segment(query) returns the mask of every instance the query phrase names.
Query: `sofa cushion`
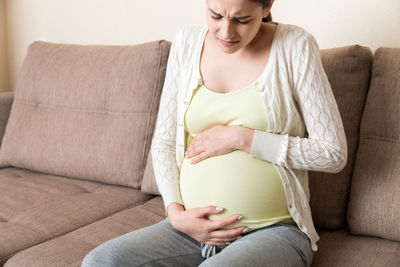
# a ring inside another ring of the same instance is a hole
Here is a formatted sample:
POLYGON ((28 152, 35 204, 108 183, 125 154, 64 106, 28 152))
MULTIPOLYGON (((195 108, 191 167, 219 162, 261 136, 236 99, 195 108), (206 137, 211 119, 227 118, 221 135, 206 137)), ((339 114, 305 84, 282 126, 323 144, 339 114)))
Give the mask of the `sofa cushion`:
MULTIPOLYGON (((348 144, 348 159, 346 167, 339 173, 335 174, 319 172, 309 172, 310 202, 314 223, 316 226, 331 229, 337 229, 345 226, 345 215, 354 160, 358 142, 360 122, 369 84, 372 60, 372 51, 368 48, 357 45, 321 50, 321 54, 322 62, 338 104, 345 130, 348 144)), ((151 153, 149 153, 141 189, 143 191, 150 194, 160 194, 156 184, 152 167, 151 153)))
POLYGON ((334 231, 324 230, 317 230, 320 239, 318 242, 318 250, 314 256, 312 266, 319 267, 338 267, 347 266, 392 267, 400 266, 400 242, 391 241, 379 238, 353 235, 348 233, 345 228, 334 231))
POLYGON ((35 246, 20 252, 7 261, 4 267, 14 267, 31 266, 32 262, 36 266, 80 266, 83 259, 89 252, 100 244, 129 232, 157 223, 165 218, 163 203, 161 197, 156 197, 141 205, 123 210, 108 217, 54 239, 35 246))
POLYGON ((159 97, 164 79, 170 44, 166 40, 131 46, 74 45, 49 43, 37 41, 30 45, 17 82, 14 99, 0 152, 0 167, 12 166, 52 174, 139 188, 145 165, 157 114, 159 97))
POLYGON ((145 169, 141 186, 141 191, 142 191, 149 194, 157 195, 161 195, 158 189, 158 187, 155 178, 153 169, 151 153, 148 153, 148 157, 145 169))
POLYGON ((361 125, 360 136, 360 143, 353 175, 347 217, 351 233, 375 236, 400 241, 400 155, 400 48, 379 48, 375 53, 373 62, 371 84, 361 125))
POLYGON ((359 130, 361 118, 368 89, 373 55, 369 48, 357 45, 321 50, 321 57, 324 68, 327 75, 337 102, 345 130, 348 147, 348 158, 347 163, 344 169, 338 173, 329 173, 309 171, 310 205, 312 212, 313 220, 316 227, 331 229, 340 229, 346 225, 345 217, 350 186, 351 177, 357 148, 359 139, 359 130))
MULTIPOLYGON (((160 196, 148 200, 146 203, 137 206, 123 210, 108 217, 56 238, 30 248, 20 252, 7 261, 4 267, 14 267, 29 266, 33 263, 38 266, 80 266, 82 261, 86 254, 99 245, 107 241, 140 228, 154 224, 164 219, 164 209, 162 200, 160 196)), ((369 266, 373 267, 387 266, 389 267, 400 266, 400 242, 390 241, 378 238, 362 236, 351 235, 344 229, 333 231, 316 229, 321 239, 318 242, 318 251, 314 254, 313 266, 323 267, 342 266, 369 266)))
POLYGON ((13 97, 14 93, 12 92, 8 92, 6 93, 2 92, 1 94, 0 92, 0 148, 1 146, 2 141, 4 134, 4 133, 8 120, 13 100, 13 97))
POLYGON ((59 177, 17 168, 5 168, 0 170, 0 256, 0 267, 11 256, 17 252, 64 234, 94 222, 124 209, 143 203, 148 200, 151 196, 133 188, 104 184, 65 177, 59 177))

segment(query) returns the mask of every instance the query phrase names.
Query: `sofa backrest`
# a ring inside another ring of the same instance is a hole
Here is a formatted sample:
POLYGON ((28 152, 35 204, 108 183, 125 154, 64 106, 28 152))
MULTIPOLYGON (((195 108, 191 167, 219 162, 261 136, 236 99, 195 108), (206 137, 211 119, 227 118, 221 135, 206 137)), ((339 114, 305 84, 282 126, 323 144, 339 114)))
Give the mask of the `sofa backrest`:
POLYGON ((0 149, 5 130, 8 120, 13 100, 13 97, 14 93, 12 92, 1 92, 0 95, 0 149))
POLYGON ((354 234, 375 236, 400 242, 400 111, 400 48, 378 48, 374 55, 371 83, 361 124, 360 135, 360 142, 356 159, 347 214, 347 220, 349 224, 349 232, 354 234))
MULTIPOLYGON (((310 197, 310 204, 314 222, 317 227, 321 227, 333 229, 345 227, 345 214, 347 205, 350 183, 359 136, 359 130, 361 118, 369 85, 372 61, 373 54, 369 48, 357 45, 321 50, 321 59, 329 80, 339 108, 344 126, 348 143, 348 159, 346 167, 339 173, 335 174, 319 172, 309 172, 310 197)), ((141 190, 147 193, 159 195, 153 172, 152 165, 151 153, 149 153, 143 180, 141 190)))
POLYGON ((163 84, 170 43, 165 41, 158 41, 139 45, 123 46, 79 45, 48 43, 37 41, 30 45, 18 79, 10 115, 0 150, 0 167, 13 166, 45 173, 132 187, 139 188, 149 150, 158 107, 158 102, 163 84))

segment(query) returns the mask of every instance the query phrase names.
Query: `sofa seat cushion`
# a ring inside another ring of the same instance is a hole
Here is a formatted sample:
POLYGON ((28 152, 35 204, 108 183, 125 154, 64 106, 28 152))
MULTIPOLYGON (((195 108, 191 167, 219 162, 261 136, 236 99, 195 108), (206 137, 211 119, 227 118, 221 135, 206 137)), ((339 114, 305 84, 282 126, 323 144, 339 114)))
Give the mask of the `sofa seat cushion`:
POLYGON ((123 210, 108 217, 54 239, 35 246, 20 252, 7 261, 4 267, 45 266, 80 266, 83 259, 89 252, 100 244, 129 232, 154 224, 164 219, 163 203, 161 197, 157 196, 143 204, 123 210))
MULTIPOLYGON (((21 267, 34 265, 39 266, 79 266, 86 254, 99 245, 107 241, 137 229, 151 225, 165 219, 162 198, 157 196, 140 205, 123 210, 108 217, 56 238, 30 248, 20 252, 7 261, 5 267, 21 267)), ((318 242, 319 248, 314 257, 313 266, 323 267, 342 266, 386 266, 391 267, 400 266, 400 242, 391 241, 379 238, 362 236, 351 235, 344 229, 334 231, 317 229, 320 239, 318 242)))
POLYGON ((169 52, 170 43, 165 41, 156 41, 144 44, 120 46, 59 44, 36 41, 30 45, 18 78, 10 114, 0 149, 0 167, 16 167, 46 173, 84 179, 116 185, 123 185, 139 189, 150 146, 158 110, 159 99, 161 94, 169 52))
POLYGON ((346 266, 391 267, 400 266, 400 242, 392 241, 380 238, 365 236, 352 235, 344 228, 336 231, 326 230, 322 230, 316 229, 320 238, 318 242, 318 251, 315 253, 312 266, 319 267, 339 267, 346 266))
POLYGON ((17 252, 72 231, 101 219, 124 209, 143 203, 152 197, 138 190, 127 187, 109 185, 95 182, 50 175, 17 168, 0 169, 0 255, 0 266, 11 256, 17 252))

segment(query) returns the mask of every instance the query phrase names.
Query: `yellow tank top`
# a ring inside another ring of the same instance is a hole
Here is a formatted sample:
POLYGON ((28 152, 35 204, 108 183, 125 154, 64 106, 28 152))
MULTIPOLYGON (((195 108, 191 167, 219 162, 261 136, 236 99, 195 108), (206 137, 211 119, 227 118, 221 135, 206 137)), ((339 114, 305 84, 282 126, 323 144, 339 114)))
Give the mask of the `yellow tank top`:
MULTIPOLYGON (((224 228, 229 229, 241 226, 247 226, 251 231, 280 222, 295 223, 287 208, 287 203, 282 181, 276 166, 270 162, 253 157, 240 149, 226 154, 210 157, 192 165, 185 156, 182 163, 180 173, 180 191, 186 209, 211 205, 224 207, 224 211, 219 214, 210 215, 208 219, 217 220, 236 214, 242 214, 244 218, 224 228)), ((197 134, 217 124, 230 125, 240 125, 255 129, 266 131, 268 127, 268 122, 261 94, 251 85, 231 93, 218 93, 211 90, 202 85, 196 88, 185 114, 185 129, 188 134, 185 151, 189 146, 193 137, 197 134)))

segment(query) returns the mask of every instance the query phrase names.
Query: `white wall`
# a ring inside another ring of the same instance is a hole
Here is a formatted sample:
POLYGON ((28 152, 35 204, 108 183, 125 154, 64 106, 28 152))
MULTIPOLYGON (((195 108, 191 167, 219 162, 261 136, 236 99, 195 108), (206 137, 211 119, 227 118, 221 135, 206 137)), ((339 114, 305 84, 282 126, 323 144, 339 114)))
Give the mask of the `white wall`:
MULTIPOLYGON (((28 46, 32 42, 39 39, 54 42, 85 44, 134 44, 161 39, 172 40, 175 32, 184 25, 205 23, 205 0, 51 0, 6 0, 8 38, 8 63, 10 87, 14 89, 16 79, 28 46)), ((321 49, 356 44, 370 47, 372 51, 381 46, 400 47, 400 0, 304 0, 300 1, 288 0, 276 0, 272 10, 274 21, 302 26, 315 36, 321 49)))
POLYGON ((383 46, 392 47, 400 47, 400 0, 304 0, 300 1, 286 0, 276 0, 274 5, 272 15, 276 14, 276 18, 283 22, 302 26, 313 34, 316 38, 321 48, 327 48, 348 45, 358 44, 370 47, 373 52, 379 47, 383 46))

